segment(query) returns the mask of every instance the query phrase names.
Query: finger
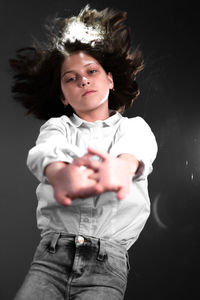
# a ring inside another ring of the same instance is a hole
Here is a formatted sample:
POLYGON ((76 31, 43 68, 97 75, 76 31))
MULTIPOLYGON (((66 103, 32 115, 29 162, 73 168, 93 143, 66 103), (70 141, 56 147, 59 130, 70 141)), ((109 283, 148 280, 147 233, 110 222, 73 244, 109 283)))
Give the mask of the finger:
POLYGON ((65 197, 63 203, 63 205, 67 206, 71 205, 72 201, 72 199, 66 196, 65 197))
POLYGON ((101 162, 94 160, 87 160, 89 161, 85 161, 85 163, 83 165, 88 168, 92 169, 94 171, 98 171, 100 166, 101 162))
POLYGON ((71 206, 72 200, 72 199, 66 195, 59 193, 55 193, 54 195, 57 202, 63 205, 69 206, 70 204, 71 206))
POLYGON ((128 191, 126 187, 121 187, 118 191, 116 195, 118 196, 116 197, 120 200, 123 200, 125 197, 126 199, 126 197, 128 193, 128 191))
POLYGON ((101 185, 95 184, 97 185, 93 185, 93 187, 90 187, 86 189, 83 190, 85 191, 81 191, 78 196, 80 198, 84 198, 94 196, 99 194, 102 193, 103 189, 101 185))
POLYGON ((100 151, 100 150, 95 149, 88 147, 88 153, 91 154, 99 156, 102 160, 106 160, 108 157, 108 153, 100 151))
POLYGON ((74 159, 73 164, 77 165, 78 166, 84 165, 86 161, 87 162, 92 156, 93 155, 86 153, 88 154, 86 154, 83 156, 79 158, 74 159))
POLYGON ((93 173, 88 176, 88 178, 93 180, 97 182, 98 180, 99 182, 100 177, 99 179, 99 174, 93 172, 93 173))
POLYGON ((104 192, 104 189, 102 185, 98 183, 95 185, 96 194, 100 194, 104 192))
POLYGON ((92 168, 86 168, 86 166, 84 171, 87 178, 90 178, 91 175, 95 174, 94 170, 90 169, 92 168))

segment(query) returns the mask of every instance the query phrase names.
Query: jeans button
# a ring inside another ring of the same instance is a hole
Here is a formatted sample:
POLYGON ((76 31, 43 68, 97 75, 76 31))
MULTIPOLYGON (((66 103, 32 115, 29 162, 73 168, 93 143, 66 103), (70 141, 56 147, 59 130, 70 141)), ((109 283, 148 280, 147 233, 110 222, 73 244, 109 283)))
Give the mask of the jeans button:
POLYGON ((78 236, 77 239, 79 244, 83 244, 85 240, 84 237, 80 236, 78 236))

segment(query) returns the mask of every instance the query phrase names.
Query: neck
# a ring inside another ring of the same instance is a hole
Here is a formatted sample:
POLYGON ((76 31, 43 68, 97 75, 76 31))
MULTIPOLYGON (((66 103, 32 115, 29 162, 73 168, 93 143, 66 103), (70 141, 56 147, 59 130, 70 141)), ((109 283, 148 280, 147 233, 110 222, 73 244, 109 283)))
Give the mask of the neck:
POLYGON ((77 111, 76 114, 82 119, 88 122, 94 122, 98 120, 107 120, 105 119, 109 118, 109 110, 107 106, 107 109, 102 110, 98 110, 97 112, 96 108, 94 111, 87 112, 83 112, 77 111))

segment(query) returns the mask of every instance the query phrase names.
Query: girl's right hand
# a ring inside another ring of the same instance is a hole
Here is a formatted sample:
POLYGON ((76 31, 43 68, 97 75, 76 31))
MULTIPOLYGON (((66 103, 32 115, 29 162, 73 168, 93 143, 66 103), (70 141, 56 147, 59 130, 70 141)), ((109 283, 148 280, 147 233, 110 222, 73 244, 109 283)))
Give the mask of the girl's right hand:
POLYGON ((83 167, 78 166, 72 163, 71 164, 67 164, 63 162, 55 162, 48 165, 45 170, 45 173, 48 179, 54 190, 54 196, 58 203, 69 206, 74 198, 84 198, 98 194, 102 191, 98 187, 96 180, 90 178, 94 172, 94 170, 83 167))

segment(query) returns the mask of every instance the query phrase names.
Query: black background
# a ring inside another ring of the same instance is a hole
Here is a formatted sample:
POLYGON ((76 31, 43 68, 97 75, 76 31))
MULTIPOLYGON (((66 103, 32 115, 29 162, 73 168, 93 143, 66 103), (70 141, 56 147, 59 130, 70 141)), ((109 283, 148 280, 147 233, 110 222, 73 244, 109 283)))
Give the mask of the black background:
MULTIPOLYGON (((199 26, 200 12, 196 1, 133 1, 129 0, 117 1, 96 0, 89 2, 93 8, 102 9, 108 6, 128 12, 128 22, 132 28, 135 44, 139 44, 145 58, 146 66, 138 78, 141 89, 141 95, 131 109, 127 112, 127 116, 141 115, 150 125, 156 136, 160 151, 154 164, 154 171, 149 178, 149 189, 152 205, 151 215, 139 239, 130 251, 131 270, 125 300, 137 300, 152 299, 156 300, 175 299, 199 299, 200 255, 200 148, 199 61, 200 43, 199 26)), ((0 0, 0 83, 1 89, 0 130, 1 144, 0 149, 1 167, 0 233, 0 300, 11 300, 21 284, 28 269, 36 246, 39 240, 39 232, 36 227, 35 211, 37 204, 35 189, 38 183, 26 167, 27 151, 34 145, 41 122, 31 117, 24 117, 25 110, 14 102, 11 95, 11 77, 8 61, 15 53, 15 49, 32 44, 32 35, 41 40, 44 36, 43 29, 45 18, 57 12, 61 15, 76 13, 89 1, 42 0, 26 1, 0 0)))

